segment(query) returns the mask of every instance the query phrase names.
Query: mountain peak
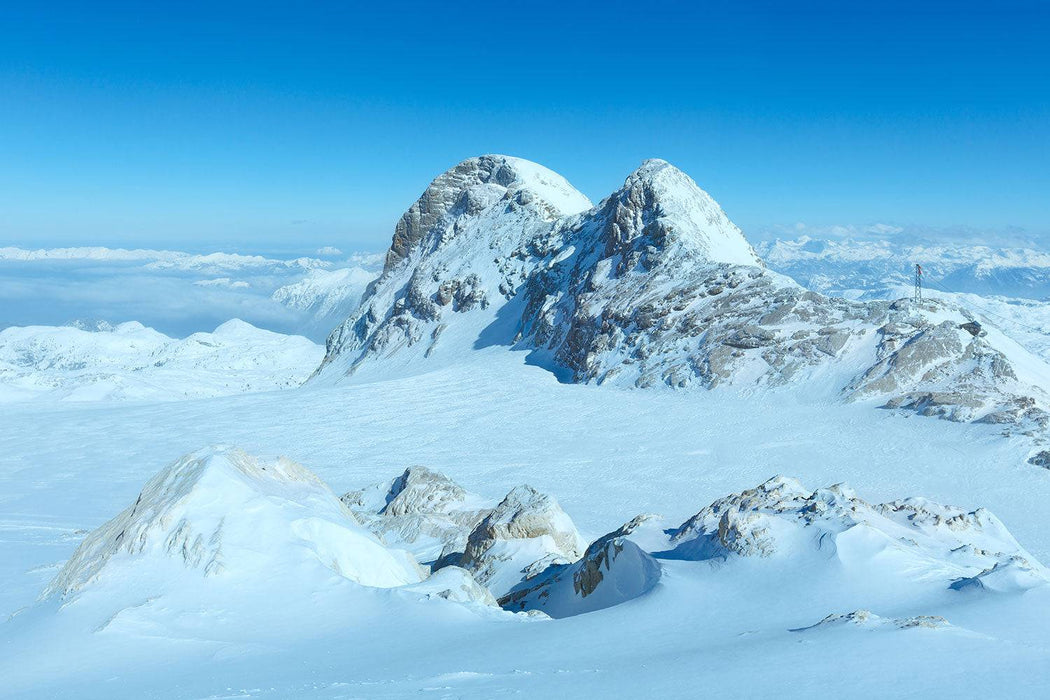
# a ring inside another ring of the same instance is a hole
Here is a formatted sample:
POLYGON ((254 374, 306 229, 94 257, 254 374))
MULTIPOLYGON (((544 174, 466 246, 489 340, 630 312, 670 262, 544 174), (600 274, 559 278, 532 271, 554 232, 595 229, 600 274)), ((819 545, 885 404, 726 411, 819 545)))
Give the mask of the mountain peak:
POLYGON ((385 269, 389 270, 404 259, 424 241, 436 235, 447 238, 449 229, 455 229, 457 219, 463 216, 476 217, 492 207, 513 199, 523 207, 530 207, 553 219, 591 209, 592 203, 560 175, 536 163, 520 158, 497 154, 488 154, 465 159, 433 180, 426 190, 402 217, 396 226, 391 246, 387 254, 385 269))
POLYGON ((599 205, 605 220, 606 255, 610 256, 641 244, 661 249, 677 247, 697 254, 711 262, 744 265, 762 265, 761 261, 738 227, 733 224, 715 200, 682 171, 665 160, 649 159, 628 176, 623 186, 599 205))

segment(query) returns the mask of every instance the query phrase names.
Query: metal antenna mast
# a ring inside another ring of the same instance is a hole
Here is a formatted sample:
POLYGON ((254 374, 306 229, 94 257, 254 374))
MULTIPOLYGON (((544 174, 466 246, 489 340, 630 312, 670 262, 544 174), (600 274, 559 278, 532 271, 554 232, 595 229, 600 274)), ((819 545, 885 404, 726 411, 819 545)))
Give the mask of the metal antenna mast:
POLYGON ((917 302, 921 302, 923 298, 922 295, 922 282, 923 272, 920 264, 915 264, 914 293, 913 301, 917 302))

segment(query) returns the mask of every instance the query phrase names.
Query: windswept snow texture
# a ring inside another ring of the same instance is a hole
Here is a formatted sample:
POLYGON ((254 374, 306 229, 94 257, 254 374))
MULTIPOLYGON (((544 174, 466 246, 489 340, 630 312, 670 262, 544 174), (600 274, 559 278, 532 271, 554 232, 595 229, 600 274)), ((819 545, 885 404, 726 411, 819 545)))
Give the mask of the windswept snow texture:
POLYGON ((0 331, 0 402, 31 400, 56 401, 153 400, 167 401, 289 388, 300 385, 309 375, 309 369, 322 355, 322 349, 304 337, 283 335, 258 329, 242 321, 231 319, 210 333, 196 333, 184 339, 173 339, 139 323, 127 322, 114 327, 104 323, 91 330, 73 327, 12 327, 0 331))
MULTIPOLYGON (((166 325, 84 328, 7 329, 34 349, 24 375, 31 383, 108 373, 213 391, 212 377, 235 383, 280 356, 312 382, 286 390, 162 402, 162 393, 99 390, 94 404, 47 400, 4 403, 0 430, 0 694, 14 698, 144 698, 663 697, 862 697, 1046 697, 1050 691, 1050 451, 1045 444, 1047 367, 1038 255, 991 254, 987 290, 958 284, 918 304, 907 299, 911 258, 888 287, 874 263, 866 282, 844 247, 832 254, 805 240, 801 267, 789 267, 796 249, 760 247, 765 263, 710 197, 665 161, 648 161, 596 207, 553 172, 519 159, 483 155, 439 176, 399 222, 387 256, 369 262, 323 249, 317 264, 130 251, 0 252, 0 311, 11 315, 9 301, 67 295, 86 280, 83 309, 102 309, 150 285, 154 317, 186 324, 185 305, 198 303, 203 317, 257 319, 229 308, 278 309, 270 330, 347 314, 309 365, 283 353, 298 341, 237 324, 198 343, 166 325), (376 273, 353 310, 361 275, 353 267, 376 273), (147 363, 158 343, 166 365, 147 363), (179 307, 165 316, 161 298, 179 307)), ((60 398, 83 391, 61 382, 43 395, 60 398)), ((984 253, 941 248, 944 261, 984 253)))

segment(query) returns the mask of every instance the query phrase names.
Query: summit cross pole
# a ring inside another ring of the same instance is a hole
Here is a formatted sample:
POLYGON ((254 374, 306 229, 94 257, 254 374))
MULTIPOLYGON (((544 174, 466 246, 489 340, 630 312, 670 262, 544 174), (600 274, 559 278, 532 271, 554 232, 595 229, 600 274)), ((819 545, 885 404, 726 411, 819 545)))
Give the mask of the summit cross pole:
POLYGON ((922 302, 922 280, 923 272, 920 264, 915 264, 914 293, 913 301, 918 302, 922 302))

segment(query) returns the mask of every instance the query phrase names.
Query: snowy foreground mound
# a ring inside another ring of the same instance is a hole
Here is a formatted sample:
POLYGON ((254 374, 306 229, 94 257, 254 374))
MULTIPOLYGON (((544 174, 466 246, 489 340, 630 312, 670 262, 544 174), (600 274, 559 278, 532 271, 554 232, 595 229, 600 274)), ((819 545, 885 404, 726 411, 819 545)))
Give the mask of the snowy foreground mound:
MULTIPOLYGON (((990 512, 945 506, 915 498, 869 504, 843 484, 811 491, 793 479, 778 477, 700 508, 677 526, 656 515, 639 515, 599 538, 582 537, 569 514, 550 496, 527 486, 515 486, 500 500, 477 496, 437 472, 413 466, 393 478, 339 498, 309 470, 286 459, 260 459, 231 448, 212 448, 185 456, 151 479, 125 511, 87 536, 35 605, 12 616, 0 629, 6 654, 0 664, 16 695, 66 697, 72 687, 88 688, 84 697, 143 696, 204 697, 224 691, 279 697, 403 696, 411 689, 438 688, 477 698, 514 688, 542 696, 567 682, 581 693, 596 686, 607 696, 637 696, 648 664, 665 661, 645 682, 663 683, 662 697, 689 697, 701 681, 742 692, 771 684, 762 678, 741 679, 739 666, 721 673, 724 652, 762 659, 782 672, 798 662, 800 683, 835 658, 925 669, 927 683, 946 660, 962 658, 1011 678, 1019 667, 1040 668, 1043 646, 1016 621, 1043 614, 1050 576, 990 512), (617 632, 624 628, 638 632, 629 644, 617 632)), ((884 687, 878 679, 850 678, 850 688, 884 687)), ((805 696, 792 681, 784 693, 805 696)))
POLYGON ((279 578, 289 574, 310 575, 309 569, 323 568, 364 586, 389 587, 418 582, 423 576, 412 558, 405 552, 388 548, 355 521, 328 487, 304 467, 286 459, 262 460, 235 449, 214 448, 185 456, 155 476, 146 485, 134 504, 89 535, 43 594, 72 597, 94 582, 124 586, 140 575, 147 579, 158 569, 171 571, 173 562, 198 577, 224 579, 244 586, 254 578, 279 578))
POLYGON ((416 545, 420 563, 437 570, 453 564, 469 570, 509 610, 540 610, 558 618, 610 607, 647 593, 661 580, 661 561, 730 562, 737 559, 768 559, 798 567, 803 576, 823 576, 834 570, 886 587, 914 586, 928 590, 984 589, 1015 592, 1048 582, 1050 573, 1016 542, 999 520, 983 508, 972 512, 915 498, 870 505, 842 484, 810 492, 795 480, 777 476, 755 488, 717 500, 677 527, 664 529, 660 516, 641 515, 585 547, 571 519, 553 498, 524 485, 514 488, 496 507, 485 511, 483 498, 470 494, 446 477, 415 466, 392 481, 347 494, 342 498, 375 533, 416 545))
POLYGON ((534 163, 492 154, 467 160, 437 178, 398 223, 382 275, 367 289, 359 309, 331 333, 316 381, 337 382, 353 377, 393 376, 461 360, 470 350, 499 345, 529 352, 529 362, 548 368, 565 381, 641 387, 757 389, 793 385, 839 400, 859 400, 961 422, 982 421, 1041 439, 1050 425, 1050 366, 964 308, 942 301, 854 301, 822 295, 766 268, 750 244, 713 199, 683 173, 664 161, 648 160, 615 192, 593 207, 561 178, 534 163))
POLYGON ((72 327, 31 326, 7 328, 0 332, 0 401, 34 399, 70 401, 122 400, 169 400, 209 397, 298 386, 308 377, 312 367, 321 357, 321 348, 306 338, 270 332, 238 320, 230 320, 211 333, 195 333, 184 339, 175 339, 135 322, 89 330, 72 327))
MULTIPOLYGON (((150 480, 133 505, 86 538, 42 596, 70 600, 94 589, 156 596, 180 590, 232 590, 251 598, 253 591, 276 591, 293 598, 309 598, 312 586, 328 587, 333 579, 376 588, 407 587, 417 594, 465 603, 498 604, 511 611, 540 611, 559 618, 614 606, 650 592, 661 580, 663 560, 730 564, 735 560, 769 560, 792 566, 802 578, 841 575, 900 591, 1020 591, 1048 583, 1050 573, 1015 541, 1000 521, 982 508, 971 512, 915 498, 875 505, 866 503, 843 484, 810 492, 793 479, 776 477, 755 488, 717 500, 676 528, 663 528, 659 516, 641 515, 588 545, 555 499, 527 486, 517 486, 496 505, 466 491, 447 477, 415 466, 394 480, 337 498, 313 473, 288 459, 262 460, 232 448, 214 448, 185 456, 150 480), (390 544, 412 545, 416 557, 390 544)), ((742 575, 754 577, 773 575, 758 568, 745 569, 742 575)))

